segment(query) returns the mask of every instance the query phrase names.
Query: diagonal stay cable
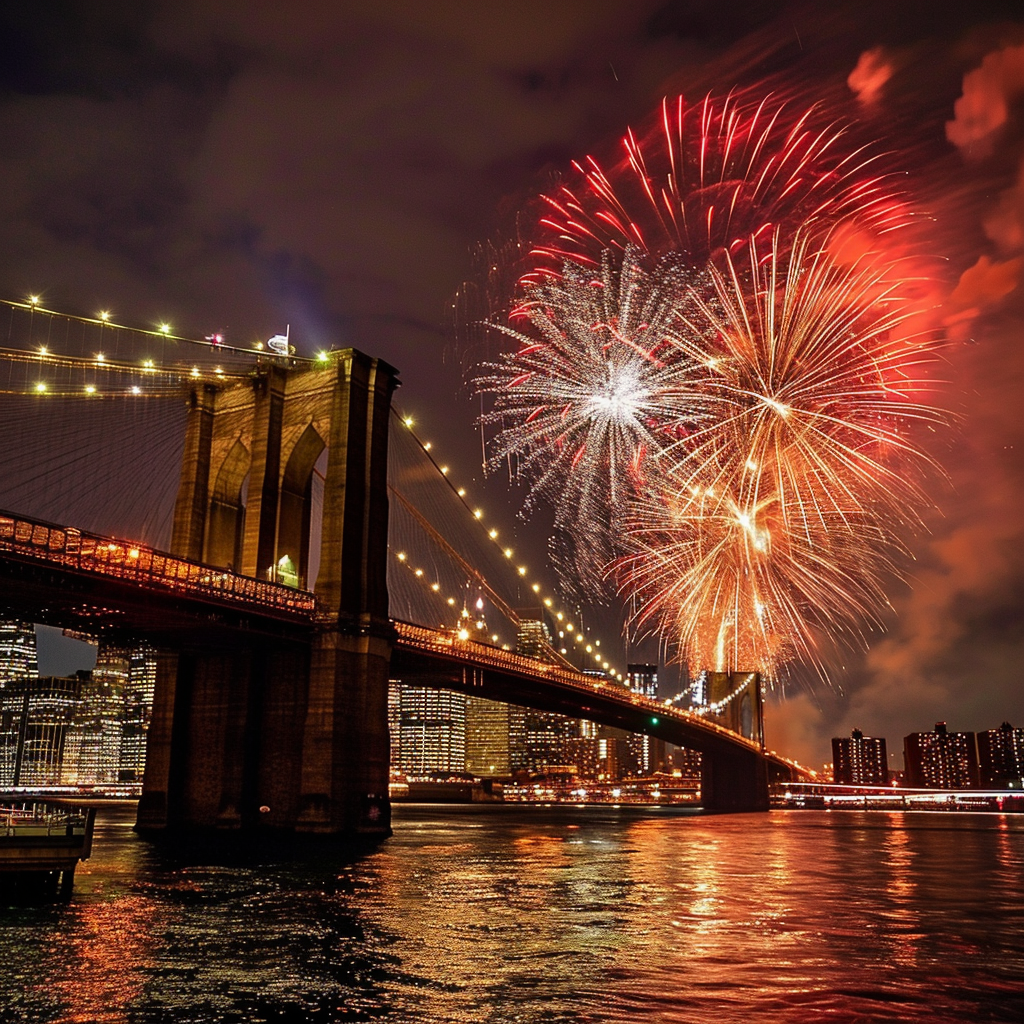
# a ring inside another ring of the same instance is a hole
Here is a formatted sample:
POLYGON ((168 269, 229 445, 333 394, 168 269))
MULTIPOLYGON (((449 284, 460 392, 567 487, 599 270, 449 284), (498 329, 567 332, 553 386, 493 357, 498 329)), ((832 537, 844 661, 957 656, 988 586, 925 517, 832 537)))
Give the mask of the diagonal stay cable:
POLYGON ((471 577, 479 584, 502 614, 518 627, 520 620, 518 615, 494 590, 480 571, 467 562, 431 524, 421 512, 393 485, 388 484, 389 491, 421 526, 430 538, 471 577))

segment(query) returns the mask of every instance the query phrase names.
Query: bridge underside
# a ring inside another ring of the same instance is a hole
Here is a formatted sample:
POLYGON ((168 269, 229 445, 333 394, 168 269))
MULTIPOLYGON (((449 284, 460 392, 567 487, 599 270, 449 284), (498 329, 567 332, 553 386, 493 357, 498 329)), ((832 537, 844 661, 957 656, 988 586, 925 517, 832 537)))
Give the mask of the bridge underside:
POLYGON ((310 615, 280 614, 248 604, 235 607, 224 601, 205 601, 195 596, 166 589, 147 589, 130 578, 114 578, 6 554, 0 561, 0 615, 76 631, 114 643, 132 643, 144 640, 159 648, 215 651, 251 646, 255 639, 307 644, 314 633, 310 615))
POLYGON ((496 669, 463 666, 454 661, 448 663, 406 648, 397 647, 391 656, 391 675, 406 683, 453 690, 471 695, 587 720, 633 732, 645 733, 673 744, 700 751, 702 755, 702 805, 706 810, 720 812, 767 811, 768 807, 769 760, 759 751, 738 746, 701 728, 667 716, 660 716, 654 722, 649 708, 624 703, 611 688, 597 687, 583 699, 578 694, 496 669))

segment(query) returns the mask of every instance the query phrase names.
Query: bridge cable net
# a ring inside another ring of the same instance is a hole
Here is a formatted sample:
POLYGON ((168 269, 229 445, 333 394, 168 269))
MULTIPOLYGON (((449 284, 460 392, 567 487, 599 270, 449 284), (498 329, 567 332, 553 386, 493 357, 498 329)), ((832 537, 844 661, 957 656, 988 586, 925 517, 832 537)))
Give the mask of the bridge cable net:
POLYGON ((246 378, 268 354, 174 335, 166 324, 153 330, 119 326, 108 319, 73 316, 48 310, 34 303, 0 302, 0 429, 4 442, 0 474, 0 508, 102 534, 127 537, 166 551, 169 541, 183 447, 187 390, 197 382, 223 384, 246 378))
POLYGON ((527 580, 483 526, 476 514, 397 410, 392 416, 389 450, 389 546, 388 583, 392 618, 447 630, 466 630, 470 639, 515 648, 522 608, 540 603, 527 580))
MULTIPOLYGON (((0 509, 97 534, 132 540, 162 551, 168 550, 184 442, 188 391, 198 383, 222 386, 251 379, 265 364, 286 358, 272 353, 173 335, 166 324, 153 330, 121 326, 108 320, 58 313, 37 304, 0 301, 0 429, 6 442, 0 462, 0 509)), ((515 648, 522 610, 552 605, 506 547, 501 546, 398 413, 393 416, 389 452, 390 517, 388 583, 393 618, 467 634, 476 641, 515 648)), ((310 585, 317 574, 324 476, 329 452, 324 452, 313 473, 311 534, 318 550, 310 552, 310 585)), ((317 365, 317 361, 288 356, 288 365, 317 365)), ((553 649, 549 660, 561 660, 553 649)))

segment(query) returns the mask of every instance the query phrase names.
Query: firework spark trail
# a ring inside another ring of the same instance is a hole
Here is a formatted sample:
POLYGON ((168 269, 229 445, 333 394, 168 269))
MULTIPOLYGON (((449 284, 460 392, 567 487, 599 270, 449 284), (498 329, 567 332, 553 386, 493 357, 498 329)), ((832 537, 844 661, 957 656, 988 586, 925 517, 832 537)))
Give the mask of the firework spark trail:
POLYGON ((693 293, 690 313, 682 313, 672 336, 687 362, 707 368, 699 385, 708 415, 704 426, 660 452, 654 500, 641 497, 627 531, 634 552, 617 563, 619 589, 631 598, 637 625, 655 626, 699 665, 755 664, 773 673, 786 658, 798 657, 825 672, 816 637, 822 631, 856 638, 885 602, 883 583, 907 553, 902 536, 921 525, 919 510, 927 501, 918 482, 933 464, 911 441, 915 425, 940 423, 942 414, 927 401, 935 383, 927 375, 935 356, 931 339, 906 337, 900 329, 915 310, 904 301, 898 268, 866 256, 851 265, 840 265, 800 231, 785 256, 775 241, 766 257, 752 244, 746 269, 727 256, 725 272, 712 268, 713 299, 693 293))
POLYGON ((490 448, 492 467, 514 458, 517 475, 531 483, 530 504, 542 495, 551 499, 556 511, 556 526, 579 546, 576 568, 585 583, 599 579, 605 563, 618 549, 611 541, 619 511, 641 485, 646 454, 689 430, 701 417, 700 399, 691 382, 696 369, 668 339, 670 325, 688 305, 687 288, 694 278, 665 262, 650 272, 640 265, 641 253, 628 249, 619 268, 608 253, 599 271, 568 264, 560 277, 535 286, 514 318, 524 328, 495 327, 521 346, 497 363, 485 365, 475 385, 478 392, 494 395, 494 410, 483 417, 483 424, 497 429, 490 448))
POLYGON ((917 311, 906 299, 898 267, 868 256, 841 266, 799 232, 787 255, 782 254, 776 238, 765 257, 752 244, 746 269, 726 256, 726 272, 710 268, 714 302, 694 292, 689 311, 682 311, 672 337, 687 361, 708 368, 699 388, 713 407, 708 428, 681 443, 680 455, 702 475, 702 451, 721 461, 723 450, 732 453, 732 472, 754 469, 752 480, 761 480, 770 471, 786 512, 806 520, 816 514, 873 513, 888 521, 919 528, 920 520, 915 510, 928 502, 917 483, 929 462, 911 442, 913 424, 942 422, 941 413, 929 403, 936 385, 929 375, 936 355, 932 338, 907 336, 900 329, 917 311))
POLYGON ((784 103, 768 97, 755 105, 733 95, 722 100, 709 97, 690 107, 682 96, 664 100, 658 125, 640 141, 630 129, 622 140, 625 163, 607 173, 593 157, 573 164, 575 179, 543 198, 543 214, 538 218, 530 267, 520 280, 524 287, 560 273, 564 260, 597 267, 603 251, 635 246, 655 256, 670 252, 696 267, 768 236, 780 225, 818 226, 828 234, 844 223, 875 238, 908 225, 912 214, 890 177, 879 169, 880 154, 863 148, 845 154, 843 126, 813 127, 815 107, 792 120, 784 103))

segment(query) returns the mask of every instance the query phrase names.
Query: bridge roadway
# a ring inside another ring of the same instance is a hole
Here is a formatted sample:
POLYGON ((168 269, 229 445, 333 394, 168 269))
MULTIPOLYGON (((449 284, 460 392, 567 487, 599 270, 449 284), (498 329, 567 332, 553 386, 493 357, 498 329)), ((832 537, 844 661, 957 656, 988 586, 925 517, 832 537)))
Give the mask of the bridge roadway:
MULTIPOLYGON (((309 645, 317 627, 316 595, 169 555, 141 545, 0 511, 0 615, 68 628, 120 642, 143 640, 176 649, 213 650, 244 646, 258 639, 309 645)), ((693 712, 645 698, 608 681, 471 640, 460 639, 455 631, 393 621, 392 674, 406 682, 453 690, 640 732, 703 752, 765 756, 770 773, 792 773, 794 764, 771 753, 764 754, 756 743, 693 712)))

